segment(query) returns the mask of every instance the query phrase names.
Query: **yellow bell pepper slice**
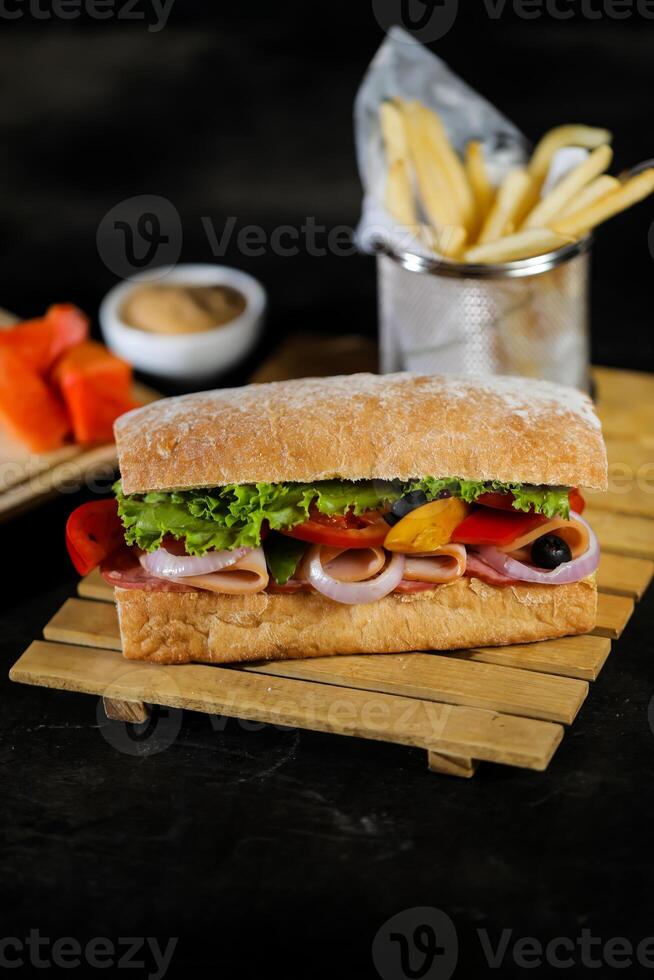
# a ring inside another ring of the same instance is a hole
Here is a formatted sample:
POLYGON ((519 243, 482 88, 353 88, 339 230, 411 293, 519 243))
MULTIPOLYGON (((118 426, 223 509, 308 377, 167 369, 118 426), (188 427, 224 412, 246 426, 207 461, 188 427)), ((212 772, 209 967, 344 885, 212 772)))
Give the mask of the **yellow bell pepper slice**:
POLYGON ((426 553, 434 551, 450 541, 455 528, 465 519, 470 509, 469 505, 458 498, 452 497, 434 501, 421 506, 410 512, 391 528, 384 541, 384 548, 390 551, 411 554, 426 553))

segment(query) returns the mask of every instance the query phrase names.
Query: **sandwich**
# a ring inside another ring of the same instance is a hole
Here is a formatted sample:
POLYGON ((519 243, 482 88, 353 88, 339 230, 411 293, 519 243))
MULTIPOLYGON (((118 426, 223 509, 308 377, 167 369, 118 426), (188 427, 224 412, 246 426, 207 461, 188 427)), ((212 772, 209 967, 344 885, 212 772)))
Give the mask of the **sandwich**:
POLYGON ((435 650, 521 643, 586 632, 595 626, 599 545, 584 516, 583 488, 606 489, 607 462, 600 424, 589 397, 578 391, 542 381, 504 377, 476 379, 400 373, 293 380, 199 393, 159 401, 126 413, 114 424, 120 470, 114 498, 82 505, 68 520, 67 539, 71 557, 81 574, 99 565, 105 580, 114 586, 124 657, 166 664, 190 662, 222 663, 330 655, 435 650))

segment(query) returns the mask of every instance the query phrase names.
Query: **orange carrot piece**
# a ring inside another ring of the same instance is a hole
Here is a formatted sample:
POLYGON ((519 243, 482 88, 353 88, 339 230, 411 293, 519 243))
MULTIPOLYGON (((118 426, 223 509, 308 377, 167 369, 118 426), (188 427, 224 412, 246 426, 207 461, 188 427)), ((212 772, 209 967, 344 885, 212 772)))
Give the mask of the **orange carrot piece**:
POLYGON ((89 321, 85 314, 72 304, 58 304, 50 307, 43 318, 25 321, 0 332, 0 346, 9 348, 21 356, 27 365, 44 377, 60 356, 74 346, 83 342, 88 337, 89 321))
POLYGON ((37 373, 13 350, 0 346, 0 420, 14 437, 20 440, 35 452, 46 452, 61 447, 71 427, 64 408, 56 396, 37 373))
POLYGON ((96 379, 92 377, 78 377, 69 382, 64 391, 64 397, 72 422, 75 440, 79 444, 86 445, 113 441, 113 424, 118 417, 140 404, 133 399, 118 395, 96 384, 96 379))
POLYGON ((93 376, 99 379, 103 378, 115 385, 119 384, 122 388, 131 386, 132 376, 132 369, 130 365, 110 352, 103 344, 92 340, 88 340, 70 349, 59 361, 53 370, 53 380, 63 387, 72 378, 83 376, 93 376))
POLYGON ((130 365, 113 355, 102 345, 93 341, 87 341, 69 350, 54 368, 53 377, 60 389, 71 417, 75 440, 82 444, 113 441, 113 423, 117 417, 137 405, 132 396, 132 370, 130 365))

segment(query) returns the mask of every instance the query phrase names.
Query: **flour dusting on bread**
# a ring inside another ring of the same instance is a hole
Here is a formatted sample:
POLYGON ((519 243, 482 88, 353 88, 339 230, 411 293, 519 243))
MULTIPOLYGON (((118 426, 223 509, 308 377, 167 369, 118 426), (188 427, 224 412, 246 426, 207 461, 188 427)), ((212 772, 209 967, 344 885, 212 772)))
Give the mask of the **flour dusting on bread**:
POLYGON ((117 421, 115 431, 125 492, 222 485, 228 483, 310 481, 325 479, 409 479, 426 475, 606 488, 606 457, 599 422, 590 399, 579 391, 544 381, 505 377, 483 379, 408 374, 363 374, 294 380, 197 393, 161 401, 130 412, 117 421))

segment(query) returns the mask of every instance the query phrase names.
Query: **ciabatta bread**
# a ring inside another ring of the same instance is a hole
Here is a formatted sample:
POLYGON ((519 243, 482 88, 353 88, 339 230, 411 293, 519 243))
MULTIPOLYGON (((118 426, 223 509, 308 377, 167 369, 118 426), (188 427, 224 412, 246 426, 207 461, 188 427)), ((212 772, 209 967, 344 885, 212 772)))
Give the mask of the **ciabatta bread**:
POLYGON ((325 479, 409 479, 426 476, 585 487, 600 490, 607 486, 607 461, 600 425, 590 399, 581 392, 543 381, 503 377, 483 379, 425 376, 405 373, 392 375, 362 374, 328 378, 292 380, 188 395, 156 402, 122 416, 114 425, 124 493, 217 486, 231 483, 313 481, 325 479))
POLYGON ((594 576, 574 584, 557 586, 521 585, 496 587, 469 576, 415 595, 390 595, 372 604, 344 606, 316 594, 260 594, 245 596, 230 596, 204 592, 177 593, 115 589, 124 657, 164 664, 196 662, 216 663, 313 657, 337 654, 387 653, 423 650, 442 650, 527 642, 587 632, 595 626, 597 593, 594 576))

